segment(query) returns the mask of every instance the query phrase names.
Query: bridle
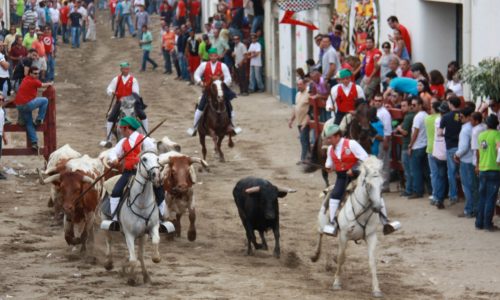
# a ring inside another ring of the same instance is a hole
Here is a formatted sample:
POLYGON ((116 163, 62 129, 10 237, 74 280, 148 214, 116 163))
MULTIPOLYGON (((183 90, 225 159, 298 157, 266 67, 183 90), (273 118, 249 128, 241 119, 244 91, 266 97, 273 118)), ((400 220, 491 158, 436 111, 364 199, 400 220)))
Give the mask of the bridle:
MULTIPOLYGON (((355 199, 351 203, 351 207, 354 218, 350 221, 346 214, 346 219, 350 222, 355 221, 363 230, 363 236, 366 236, 366 227, 373 214, 375 213, 373 205, 373 201, 368 191, 368 201, 369 201, 368 205, 360 201, 356 195, 356 189, 348 196, 350 200, 351 196, 355 199), (359 218, 369 211, 370 211, 370 213, 363 225, 359 220, 359 218), (356 211, 353 205, 354 201, 361 207, 361 210, 357 212, 356 211)), ((366 176, 361 183, 362 186, 367 186, 367 189, 371 188, 371 185, 366 183, 366 176)), ((376 178, 381 176, 378 172, 377 174, 370 176, 370 178, 376 178)))
POLYGON ((139 206, 135 203, 139 196, 143 194, 147 187, 147 183, 149 182, 152 184, 155 169, 159 169, 160 165, 159 164, 148 169, 145 163, 142 159, 142 156, 147 153, 152 153, 157 154, 153 151, 147 151, 142 153, 140 160, 139 166, 136 173, 134 180, 141 186, 141 192, 136 195, 132 201, 131 196, 127 197, 127 203, 126 201, 127 206, 134 215, 144 220, 147 228, 149 221, 155 210, 157 208, 156 201, 153 200, 151 204, 144 208, 145 210, 152 206, 150 213, 145 217, 133 210, 133 206, 137 207, 139 206), (145 169, 147 175, 145 178, 141 173, 141 168, 145 169), (144 183, 140 181, 137 175, 139 175, 141 179, 145 179, 144 183))

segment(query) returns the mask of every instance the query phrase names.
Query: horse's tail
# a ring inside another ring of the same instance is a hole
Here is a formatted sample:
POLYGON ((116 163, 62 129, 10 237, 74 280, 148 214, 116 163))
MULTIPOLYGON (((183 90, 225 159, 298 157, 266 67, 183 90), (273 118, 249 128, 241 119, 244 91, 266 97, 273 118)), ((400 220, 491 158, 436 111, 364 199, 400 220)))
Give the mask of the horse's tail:
POLYGON ((318 239, 317 246, 315 252, 315 253, 311 258, 311 262, 315 262, 320 258, 321 252, 322 241, 323 233, 323 229, 328 223, 328 216, 327 211, 328 207, 327 202, 329 199, 329 197, 325 197, 318 214, 318 239))

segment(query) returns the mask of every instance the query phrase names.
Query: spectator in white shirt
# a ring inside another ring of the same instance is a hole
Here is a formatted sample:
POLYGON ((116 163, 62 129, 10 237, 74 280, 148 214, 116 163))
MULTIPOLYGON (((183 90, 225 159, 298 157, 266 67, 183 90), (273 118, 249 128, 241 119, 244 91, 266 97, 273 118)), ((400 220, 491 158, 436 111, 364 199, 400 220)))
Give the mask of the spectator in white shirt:
POLYGON ((249 47, 248 51, 250 58, 250 77, 249 92, 264 92, 264 86, 262 76, 262 65, 261 46, 255 33, 251 34, 251 40, 252 42, 249 47))
POLYGON ((379 93, 377 93, 372 100, 371 105, 377 108, 377 115, 378 119, 382 122, 384 130, 384 137, 383 141, 380 145, 380 148, 378 154, 378 158, 383 161, 383 171, 384 183, 382 188, 382 192, 390 192, 390 186, 389 188, 390 178, 390 167, 391 149, 390 145, 392 132, 392 118, 388 110, 384 107, 383 102, 383 96, 379 93))
POLYGON ((412 107, 416 113, 412 126, 412 136, 408 148, 408 152, 410 156, 410 161, 413 178, 413 189, 414 195, 410 196, 409 199, 413 199, 422 198, 424 193, 424 179, 425 175, 429 175, 427 168, 428 164, 426 162, 426 153, 427 139, 424 120, 427 114, 423 109, 423 103, 422 99, 418 97, 414 97, 411 102, 412 107))

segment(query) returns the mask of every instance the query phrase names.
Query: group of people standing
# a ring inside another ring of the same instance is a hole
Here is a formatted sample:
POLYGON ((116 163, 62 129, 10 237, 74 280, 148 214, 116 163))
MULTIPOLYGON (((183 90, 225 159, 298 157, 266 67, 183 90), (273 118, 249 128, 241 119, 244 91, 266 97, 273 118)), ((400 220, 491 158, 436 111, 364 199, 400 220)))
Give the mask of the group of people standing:
MULTIPOLYGON (((332 33, 316 35, 315 40, 321 51, 317 63, 312 59, 308 60, 308 72, 298 69, 296 104, 288 127, 297 119, 302 148, 300 162, 308 165, 310 154, 310 99, 323 99, 327 103, 320 119, 339 125, 339 131, 346 135, 347 127, 361 107, 368 105, 369 109, 363 110, 370 122, 371 148, 366 150, 379 157, 384 163, 384 181, 383 192, 389 192, 391 154, 399 155, 404 172, 405 189, 400 195, 412 199, 422 198, 427 190, 431 204, 440 209, 445 208, 444 199, 448 197, 451 205, 457 204, 460 187, 462 188, 465 200, 464 211, 458 216, 469 218, 475 217, 477 229, 497 230, 491 223, 500 183, 500 135, 498 124, 500 117, 500 106, 497 99, 478 106, 464 100, 458 62, 453 61, 448 64, 446 77, 438 70, 427 71, 424 64, 411 61, 411 41, 408 31, 394 15, 386 20, 393 33, 389 41, 382 43, 382 52, 377 48, 374 38, 368 35, 364 44, 358 47, 356 55, 348 56, 341 52, 339 39, 343 31, 342 25, 332 24, 332 33), (402 137, 402 144, 393 149, 392 138, 402 137)), ((330 153, 332 161, 343 159, 342 151, 336 154, 330 153)), ((349 153, 356 153, 355 149, 349 149, 349 153)))

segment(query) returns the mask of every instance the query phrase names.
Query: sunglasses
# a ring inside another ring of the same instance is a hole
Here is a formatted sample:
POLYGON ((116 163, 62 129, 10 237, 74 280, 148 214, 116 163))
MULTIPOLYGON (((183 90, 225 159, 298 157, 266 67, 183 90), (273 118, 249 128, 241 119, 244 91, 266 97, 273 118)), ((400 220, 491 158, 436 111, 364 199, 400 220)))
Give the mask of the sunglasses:
POLYGON ((39 72, 33 72, 32 75, 39 75, 39 72))

